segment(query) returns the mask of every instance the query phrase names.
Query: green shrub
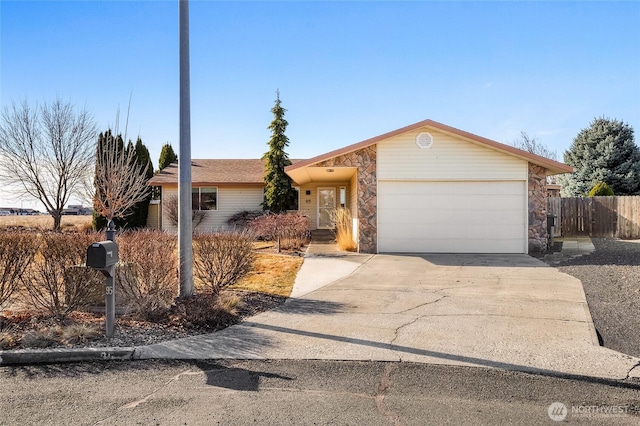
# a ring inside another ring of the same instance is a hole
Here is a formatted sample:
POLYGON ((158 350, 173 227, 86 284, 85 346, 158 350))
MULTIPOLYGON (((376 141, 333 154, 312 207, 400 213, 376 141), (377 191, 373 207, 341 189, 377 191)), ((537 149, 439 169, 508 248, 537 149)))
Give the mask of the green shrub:
POLYGON ((252 233, 246 230, 225 232, 203 233, 196 234, 194 238, 194 247, 193 266, 194 276, 202 282, 211 288, 212 293, 217 294, 223 288, 233 284, 252 270, 255 254, 253 250, 254 237, 252 233))
POLYGON ((600 196, 613 196, 614 194, 613 190, 604 182, 599 182, 589 191, 588 195, 589 197, 600 196))

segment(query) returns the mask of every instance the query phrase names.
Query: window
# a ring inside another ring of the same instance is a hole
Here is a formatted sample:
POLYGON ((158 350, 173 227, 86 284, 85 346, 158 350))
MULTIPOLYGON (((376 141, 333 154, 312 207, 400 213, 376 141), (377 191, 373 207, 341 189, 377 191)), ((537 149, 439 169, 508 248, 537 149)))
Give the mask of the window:
POLYGON ((193 187, 192 190, 192 210, 217 210, 217 187, 193 187))
POLYGON ((346 207, 346 187, 340 187, 339 198, 340 207, 346 207))

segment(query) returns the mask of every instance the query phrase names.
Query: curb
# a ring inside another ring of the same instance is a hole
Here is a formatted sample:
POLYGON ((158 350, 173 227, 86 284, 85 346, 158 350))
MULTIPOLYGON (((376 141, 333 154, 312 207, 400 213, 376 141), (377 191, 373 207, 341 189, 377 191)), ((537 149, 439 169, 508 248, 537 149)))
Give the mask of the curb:
POLYGON ((29 364, 92 361, 133 360, 136 351, 136 347, 124 347, 120 348, 110 347, 98 347, 94 348, 60 349, 45 349, 6 351, 0 351, 0 366, 29 364))

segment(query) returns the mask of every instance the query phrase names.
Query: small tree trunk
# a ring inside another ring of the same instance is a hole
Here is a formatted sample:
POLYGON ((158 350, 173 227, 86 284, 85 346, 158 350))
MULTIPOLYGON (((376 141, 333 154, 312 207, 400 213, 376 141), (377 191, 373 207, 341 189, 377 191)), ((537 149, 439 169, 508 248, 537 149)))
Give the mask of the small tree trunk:
POLYGON ((281 238, 279 235, 277 238, 277 252, 280 253, 281 251, 281 238))
POLYGON ((54 221, 53 228, 54 231, 57 232, 61 231, 61 216, 60 212, 54 212, 56 213, 52 213, 53 221, 54 221))

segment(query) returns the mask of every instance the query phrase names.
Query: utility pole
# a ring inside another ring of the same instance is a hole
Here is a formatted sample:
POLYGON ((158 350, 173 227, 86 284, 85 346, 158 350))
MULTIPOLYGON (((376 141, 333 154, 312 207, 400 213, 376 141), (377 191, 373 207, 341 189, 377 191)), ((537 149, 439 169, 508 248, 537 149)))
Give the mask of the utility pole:
POLYGON ((191 194, 192 190, 191 161, 190 102, 190 75, 189 52, 189 0, 179 0, 179 20, 180 42, 179 52, 180 60, 180 122, 179 159, 178 163, 179 173, 178 198, 179 200, 178 221, 179 278, 180 284, 180 298, 194 295, 193 271, 192 218, 191 194))

